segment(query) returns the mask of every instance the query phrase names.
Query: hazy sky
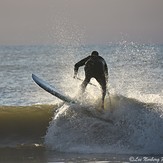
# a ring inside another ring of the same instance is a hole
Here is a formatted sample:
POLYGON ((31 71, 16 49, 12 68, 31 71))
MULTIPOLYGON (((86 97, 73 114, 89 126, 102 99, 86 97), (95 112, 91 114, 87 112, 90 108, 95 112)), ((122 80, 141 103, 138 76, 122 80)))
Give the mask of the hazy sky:
POLYGON ((95 44, 93 43, 102 44, 112 42, 118 42, 123 40, 144 43, 163 43, 163 0, 0 0, 0 45, 13 44, 95 44))

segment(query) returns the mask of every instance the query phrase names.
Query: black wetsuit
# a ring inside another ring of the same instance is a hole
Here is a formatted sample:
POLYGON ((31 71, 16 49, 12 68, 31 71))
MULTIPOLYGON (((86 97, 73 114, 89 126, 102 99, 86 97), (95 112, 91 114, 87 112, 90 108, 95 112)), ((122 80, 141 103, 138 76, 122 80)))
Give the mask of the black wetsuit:
POLYGON ((108 70, 107 65, 104 59, 100 56, 88 56, 77 63, 75 64, 74 69, 75 75, 77 75, 78 69, 80 66, 84 66, 85 64, 85 78, 81 86, 82 86, 82 92, 84 92, 87 85, 90 81, 91 78, 95 78, 100 85, 101 85, 102 89, 102 102, 104 102, 104 100, 106 93, 108 78, 108 70))

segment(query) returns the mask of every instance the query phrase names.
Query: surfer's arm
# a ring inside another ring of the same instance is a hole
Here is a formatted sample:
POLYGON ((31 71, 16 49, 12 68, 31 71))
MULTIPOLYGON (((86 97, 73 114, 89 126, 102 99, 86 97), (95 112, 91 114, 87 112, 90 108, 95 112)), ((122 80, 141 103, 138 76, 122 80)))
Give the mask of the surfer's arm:
POLYGON ((87 62, 90 57, 91 56, 89 56, 85 58, 80 61, 74 65, 74 79, 77 75, 79 67, 84 66, 86 62, 87 62))

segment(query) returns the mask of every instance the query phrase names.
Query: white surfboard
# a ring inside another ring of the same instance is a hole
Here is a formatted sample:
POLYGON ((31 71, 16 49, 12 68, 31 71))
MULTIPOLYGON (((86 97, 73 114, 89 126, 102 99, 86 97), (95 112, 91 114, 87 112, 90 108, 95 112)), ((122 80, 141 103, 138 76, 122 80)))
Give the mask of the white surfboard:
POLYGON ((58 92, 60 91, 57 91, 55 87, 52 86, 40 78, 33 74, 32 73, 32 77, 36 84, 38 85, 43 89, 49 93, 55 96, 63 101, 67 102, 68 103, 76 103, 78 102, 74 100, 69 97, 64 95, 61 93, 58 92))

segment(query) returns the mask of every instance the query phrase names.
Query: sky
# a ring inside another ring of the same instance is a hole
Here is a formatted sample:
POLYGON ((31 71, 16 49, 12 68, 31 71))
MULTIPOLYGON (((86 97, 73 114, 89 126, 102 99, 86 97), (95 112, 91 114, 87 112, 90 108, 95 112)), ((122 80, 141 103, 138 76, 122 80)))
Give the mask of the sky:
POLYGON ((115 43, 123 41, 142 43, 156 43, 163 44, 163 0, 0 0, 0 45, 22 45, 45 44, 73 44, 77 45, 84 44, 84 45, 91 44, 102 44, 115 43))

